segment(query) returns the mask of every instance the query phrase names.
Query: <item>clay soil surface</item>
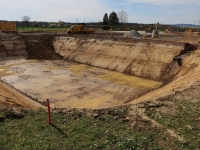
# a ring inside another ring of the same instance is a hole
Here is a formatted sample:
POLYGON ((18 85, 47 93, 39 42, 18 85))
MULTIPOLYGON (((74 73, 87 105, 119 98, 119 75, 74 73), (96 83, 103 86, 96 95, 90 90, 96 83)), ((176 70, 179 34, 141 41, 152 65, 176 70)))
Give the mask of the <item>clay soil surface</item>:
POLYGON ((7 84, 0 82, 0 106, 1 108, 1 104, 8 105, 12 107, 22 107, 32 109, 42 108, 45 107, 40 104, 36 102, 35 102, 27 97, 23 94, 7 85, 7 84))
POLYGON ((46 103, 46 98, 50 99, 52 109, 53 108, 101 108, 112 107, 116 105, 120 105, 126 103, 126 102, 161 86, 162 83, 149 80, 120 73, 99 68, 62 60, 48 61, 19 60, 18 60, 16 61, 7 61, 0 65, 0 74, 2 81, 17 89, 32 99, 36 101, 45 105, 46 103))

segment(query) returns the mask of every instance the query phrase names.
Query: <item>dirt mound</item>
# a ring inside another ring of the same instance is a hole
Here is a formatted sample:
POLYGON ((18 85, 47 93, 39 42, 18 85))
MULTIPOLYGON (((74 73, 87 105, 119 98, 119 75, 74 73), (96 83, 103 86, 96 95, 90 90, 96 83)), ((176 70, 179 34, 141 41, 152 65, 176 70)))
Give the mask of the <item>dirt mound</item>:
POLYGON ((54 48, 52 44, 54 39, 54 38, 53 34, 52 36, 40 35, 42 36, 24 36, 25 43, 26 47, 26 49, 28 56, 29 59, 46 60, 51 60, 62 59, 63 57, 58 54, 54 51, 54 48))
POLYGON ((140 38, 143 36, 135 30, 132 30, 130 31, 123 36, 127 37, 140 38))

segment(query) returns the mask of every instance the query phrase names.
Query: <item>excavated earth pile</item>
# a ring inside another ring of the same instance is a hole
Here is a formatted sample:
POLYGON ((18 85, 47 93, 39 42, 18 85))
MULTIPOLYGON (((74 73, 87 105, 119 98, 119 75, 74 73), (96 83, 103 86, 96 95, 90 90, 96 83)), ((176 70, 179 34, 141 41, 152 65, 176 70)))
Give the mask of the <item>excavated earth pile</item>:
MULTIPOLYGON (((199 75, 200 71, 199 62, 200 51, 198 50, 181 55, 183 61, 181 66, 173 59, 184 49, 184 43, 173 42, 173 43, 168 42, 145 40, 137 40, 125 38, 100 36, 75 36, 33 35, 25 35, 3 34, 2 32, 0 39, 0 56, 1 61, 0 68, 0 76, 2 81, 35 101, 45 104, 47 98, 51 98, 52 107, 61 108, 102 108, 131 103, 138 103, 151 100, 169 95, 185 89, 192 85, 197 84, 200 79, 199 75)), ((12 99, 7 94, 3 96, 12 99)), ((18 102, 18 104, 23 106, 23 102, 18 102)))
POLYGON ((23 58, 29 58, 27 57, 26 46, 23 39, 20 35, 14 34, 9 34, 1 33, 0 36, 0 61, 9 60, 13 60, 23 58))
POLYGON ((40 36, 35 36, 37 37, 31 36, 24 36, 23 38, 25 42, 27 54, 29 59, 44 60, 51 60, 62 59, 62 56, 61 56, 54 51, 54 48, 52 44, 54 39, 54 36, 52 35, 44 35, 40 36))
POLYGON ((129 32, 124 34, 124 37, 128 37, 137 38, 141 38, 143 36, 141 34, 134 30, 133 30, 129 31, 129 32))

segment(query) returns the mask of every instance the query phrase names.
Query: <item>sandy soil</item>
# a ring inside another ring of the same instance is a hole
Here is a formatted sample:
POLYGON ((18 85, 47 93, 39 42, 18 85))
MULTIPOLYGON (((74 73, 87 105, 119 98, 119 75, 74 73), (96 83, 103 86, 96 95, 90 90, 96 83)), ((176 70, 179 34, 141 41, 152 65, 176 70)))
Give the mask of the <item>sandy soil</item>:
POLYGON ((197 50, 197 51, 190 53, 184 56, 183 62, 183 66, 180 67, 180 71, 169 84, 165 85, 165 86, 154 91, 144 95, 141 97, 131 102, 133 104, 143 101, 154 100, 160 97, 163 97, 169 95, 174 94, 190 87, 193 85, 199 84, 200 80, 200 75, 199 77, 200 71, 200 65, 199 67, 200 59, 200 50, 197 50))
POLYGON ((28 108, 32 109, 43 108, 45 107, 40 104, 36 102, 34 102, 34 101, 23 94, 22 94, 18 91, 13 88, 2 82, 0 82, 0 104, 2 101, 5 105, 6 104, 13 106, 16 106, 28 108))
MULTIPOLYGON (((19 35, 13 35, 1 34, 0 49, 1 62, 0 63, 0 76, 2 80, 20 91, 25 95, 45 105, 46 98, 52 97, 52 107, 77 108, 96 108, 111 107, 117 105, 121 105, 130 102, 133 104, 151 100, 168 95, 185 89, 199 82, 199 50, 183 56, 183 63, 182 67, 178 66, 177 62, 172 60, 175 56, 183 49, 184 41, 189 39, 193 44, 199 40, 196 35, 190 37, 179 35, 167 34, 172 39, 176 39, 181 42, 167 41, 164 35, 158 39, 148 39, 136 40, 129 38, 119 38, 119 35, 114 37, 91 35, 87 36, 83 35, 75 35, 69 36, 58 34, 56 38, 54 34, 38 33, 34 35, 26 32, 23 36, 19 35), (24 60, 28 57, 32 59, 43 60, 38 62, 24 60), (68 62, 73 61, 86 65, 79 65, 68 62), (44 60, 60 60, 58 61, 42 61, 44 60), (132 77, 135 75, 143 78, 132 77), (163 83, 163 87, 157 89, 163 83), (150 81, 142 78, 152 79, 150 81), (109 69, 116 72, 108 71, 109 69), (95 65, 95 68, 90 67, 95 65), (154 82, 155 80, 161 82, 154 82), (106 70, 99 68, 105 68, 106 70), (133 76, 125 75, 128 74, 133 76)), ((3 95, 1 101, 5 102, 7 96, 8 102, 25 107, 41 107, 41 105, 29 99, 23 100, 8 94, 8 96, 2 90, 3 95)))
POLYGON ((3 71, 0 71, 0 75, 2 80, 15 88, 19 90, 36 101, 45 104, 47 98, 50 100, 52 109, 53 108, 105 108, 123 104, 130 100, 159 87, 162 83, 149 80, 116 72, 103 69, 66 61, 62 60, 52 61, 31 61, 21 60, 21 63, 13 61, 7 61, 2 65, 0 67, 3 71))

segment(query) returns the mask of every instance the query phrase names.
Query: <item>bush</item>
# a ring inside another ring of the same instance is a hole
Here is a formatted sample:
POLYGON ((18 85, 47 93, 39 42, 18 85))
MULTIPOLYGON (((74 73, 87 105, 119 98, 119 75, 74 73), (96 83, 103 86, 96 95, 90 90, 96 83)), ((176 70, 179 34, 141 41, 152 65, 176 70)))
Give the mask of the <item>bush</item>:
POLYGON ((31 26, 35 27, 39 27, 38 22, 34 21, 33 25, 31 26))
POLYGON ((51 28, 55 28, 57 26, 54 24, 50 24, 49 27, 51 28))

